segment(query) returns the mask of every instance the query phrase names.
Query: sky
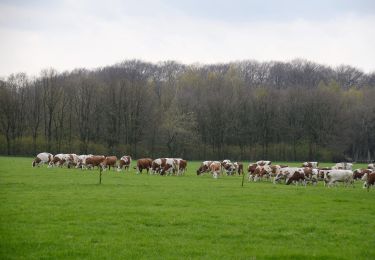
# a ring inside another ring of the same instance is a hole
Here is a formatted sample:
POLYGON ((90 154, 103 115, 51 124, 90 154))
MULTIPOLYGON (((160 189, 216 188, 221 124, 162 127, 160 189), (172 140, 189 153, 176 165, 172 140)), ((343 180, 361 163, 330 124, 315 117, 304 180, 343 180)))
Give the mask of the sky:
POLYGON ((375 1, 367 0, 317 0, 313 1, 293 0, 230 0, 189 0, 109 0, 105 1, 91 0, 63 0, 59 1, 37 0, 0 0, 0 77, 5 77, 13 73, 23 72, 37 76, 41 70, 52 67, 61 72, 78 68, 86 68, 91 69, 114 64, 128 59, 138 59, 150 62, 173 60, 186 64, 199 63, 205 64, 247 60, 268 61, 290 61, 297 58, 305 59, 330 66, 348 65, 356 67, 368 73, 375 72, 375 1))

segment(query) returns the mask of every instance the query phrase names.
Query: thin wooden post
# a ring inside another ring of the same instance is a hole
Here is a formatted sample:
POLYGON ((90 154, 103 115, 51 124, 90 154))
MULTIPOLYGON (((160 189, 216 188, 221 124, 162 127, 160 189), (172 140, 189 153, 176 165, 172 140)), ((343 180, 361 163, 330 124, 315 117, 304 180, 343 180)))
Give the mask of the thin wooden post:
POLYGON ((245 172, 243 172, 242 175, 243 175, 242 178, 242 188, 244 186, 244 182, 245 172))
POLYGON ((99 167, 100 171, 99 178, 99 184, 101 184, 102 174, 102 167, 99 167))

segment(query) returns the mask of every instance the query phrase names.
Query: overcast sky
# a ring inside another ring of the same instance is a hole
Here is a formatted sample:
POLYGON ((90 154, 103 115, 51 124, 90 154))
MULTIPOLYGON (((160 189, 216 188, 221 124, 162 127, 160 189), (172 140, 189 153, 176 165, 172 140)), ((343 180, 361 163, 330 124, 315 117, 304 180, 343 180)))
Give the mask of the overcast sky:
POLYGON ((20 72, 36 75, 44 68, 53 67, 59 71, 70 70, 80 67, 93 68, 113 64, 126 59, 140 59, 153 62, 168 60, 174 60, 185 63, 210 63, 254 59, 260 61, 268 61, 272 60, 287 61, 297 58, 302 58, 328 65, 336 66, 342 64, 352 65, 367 72, 375 72, 375 1, 367 0, 316 0, 312 1, 292 0, 279 1, 275 0, 179 0, 128 0, 86 1, 65 0, 59 1, 37 0, 0 0, 0 76, 4 77, 11 73, 20 72))

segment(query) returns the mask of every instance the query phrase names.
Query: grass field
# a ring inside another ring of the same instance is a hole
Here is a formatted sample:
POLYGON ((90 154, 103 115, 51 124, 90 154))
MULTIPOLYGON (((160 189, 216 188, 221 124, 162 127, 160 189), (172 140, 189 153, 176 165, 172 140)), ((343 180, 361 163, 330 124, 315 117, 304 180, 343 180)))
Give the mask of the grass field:
POLYGON ((368 192, 361 188, 362 182, 356 183, 355 188, 336 187, 332 188, 323 187, 322 183, 315 187, 275 185, 268 182, 256 183, 246 181, 242 189, 240 176, 224 176, 214 180, 210 175, 196 176, 195 171, 199 162, 189 162, 186 176, 163 176, 136 175, 133 169, 126 173, 104 172, 102 185, 98 185, 98 171, 86 171, 62 168, 31 168, 31 158, 0 157, 0 259, 180 259, 193 258, 216 259, 260 259, 279 258, 302 259, 375 259, 375 188, 368 192))

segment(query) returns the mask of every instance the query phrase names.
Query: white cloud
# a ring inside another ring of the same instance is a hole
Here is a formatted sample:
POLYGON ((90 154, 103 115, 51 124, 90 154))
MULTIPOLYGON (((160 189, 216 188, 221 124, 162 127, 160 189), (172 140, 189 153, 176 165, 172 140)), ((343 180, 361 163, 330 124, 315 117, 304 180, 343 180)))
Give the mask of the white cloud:
POLYGON ((199 62, 203 63, 224 62, 247 59, 255 59, 260 61, 277 60, 291 60, 295 58, 302 58, 329 65, 350 64, 368 72, 375 70, 375 36, 371 31, 375 24, 375 16, 342 15, 328 20, 320 21, 298 20, 282 22, 265 22, 267 21, 232 23, 214 20, 193 18, 166 6, 158 8, 154 3, 155 13, 137 11, 134 15, 129 15, 130 11, 123 8, 134 8, 114 2, 109 9, 107 5, 91 7, 88 11, 91 1, 77 6, 74 1, 67 1, 63 5, 53 9, 25 9, 18 7, 0 6, 1 13, 7 14, 0 19, 0 75, 4 76, 14 72, 24 71, 30 74, 38 74, 41 69, 52 66, 60 71, 83 67, 92 68, 111 64, 127 59, 141 59, 154 62, 162 60, 175 60, 186 63, 199 62))

